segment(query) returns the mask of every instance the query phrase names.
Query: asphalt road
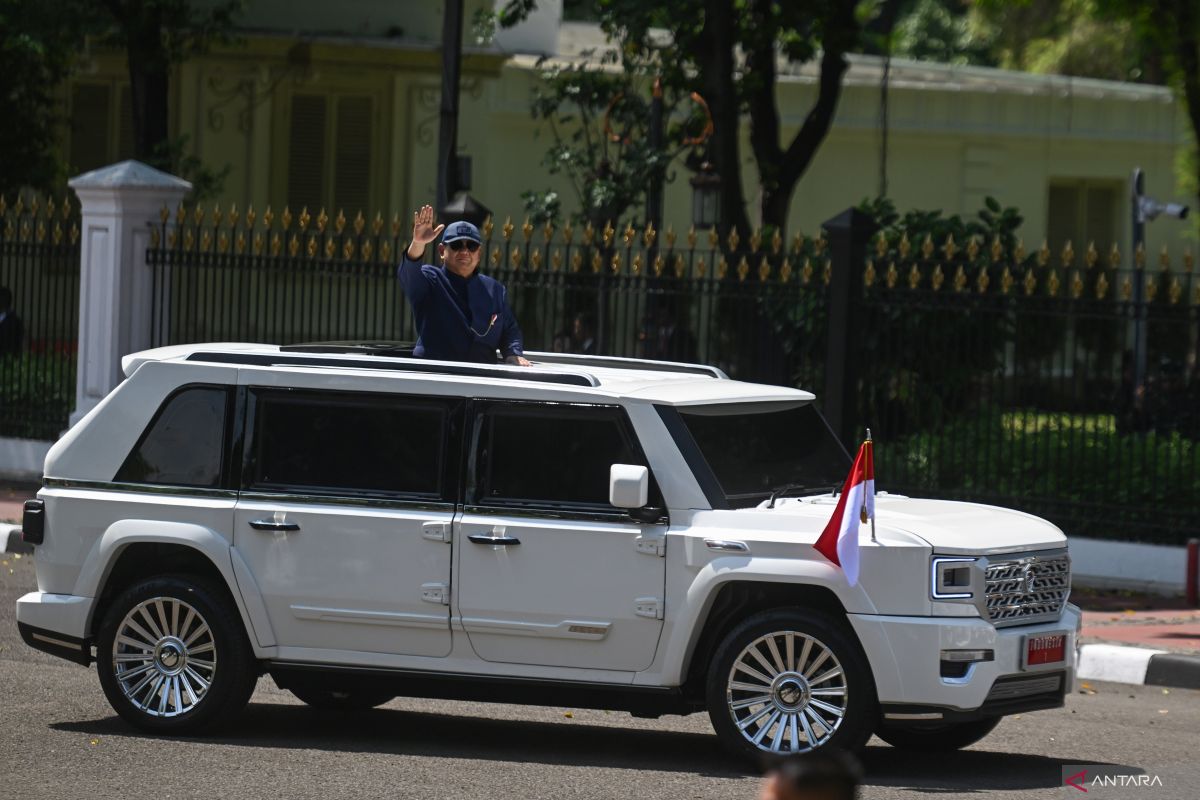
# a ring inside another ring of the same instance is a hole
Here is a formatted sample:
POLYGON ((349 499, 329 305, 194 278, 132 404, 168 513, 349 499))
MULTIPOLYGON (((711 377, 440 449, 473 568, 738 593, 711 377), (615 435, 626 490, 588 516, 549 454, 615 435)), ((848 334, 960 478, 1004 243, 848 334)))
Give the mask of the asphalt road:
MULTIPOLYGON (((13 620, 15 599, 35 586, 31 559, 2 555, 0 567, 0 798, 15 800, 101 798, 355 798, 462 798, 466 800, 508 798, 720 798, 755 799, 759 776, 730 763, 719 749, 705 715, 639 720, 622 713, 399 699, 374 712, 345 716, 317 715, 264 677, 236 732, 212 738, 177 740, 141 735, 117 718, 105 701, 94 671, 29 650, 20 640, 13 620)), ((1139 798, 1193 800, 1200 795, 1200 692, 1096 683, 1068 697, 1067 708, 1007 718, 987 739, 950 756, 903 752, 874 739, 862 757, 867 775, 861 796, 866 800, 969 795, 985 798, 1071 798, 1085 796, 1062 783, 1064 765, 1105 763, 1153 784, 1147 788, 1089 786, 1088 800, 1139 798)))

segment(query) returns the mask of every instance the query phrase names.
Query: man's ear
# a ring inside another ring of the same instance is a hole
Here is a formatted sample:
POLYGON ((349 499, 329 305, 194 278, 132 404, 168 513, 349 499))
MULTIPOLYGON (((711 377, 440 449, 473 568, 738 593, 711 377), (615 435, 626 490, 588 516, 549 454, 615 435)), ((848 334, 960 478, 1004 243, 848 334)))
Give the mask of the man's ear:
POLYGON ((439 243, 437 246, 437 251, 439 258, 444 260, 446 255, 446 245, 443 243, 439 243))

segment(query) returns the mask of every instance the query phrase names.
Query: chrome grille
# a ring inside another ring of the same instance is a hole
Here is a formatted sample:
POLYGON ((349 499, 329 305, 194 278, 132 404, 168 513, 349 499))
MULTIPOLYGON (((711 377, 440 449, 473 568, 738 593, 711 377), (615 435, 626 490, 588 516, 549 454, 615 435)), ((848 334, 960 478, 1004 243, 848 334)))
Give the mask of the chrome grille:
POLYGON ((1026 624, 1056 619, 1060 614, 1070 592, 1070 560, 1066 551, 1053 551, 1000 560, 989 560, 986 570, 986 606, 989 619, 997 626, 1026 624))

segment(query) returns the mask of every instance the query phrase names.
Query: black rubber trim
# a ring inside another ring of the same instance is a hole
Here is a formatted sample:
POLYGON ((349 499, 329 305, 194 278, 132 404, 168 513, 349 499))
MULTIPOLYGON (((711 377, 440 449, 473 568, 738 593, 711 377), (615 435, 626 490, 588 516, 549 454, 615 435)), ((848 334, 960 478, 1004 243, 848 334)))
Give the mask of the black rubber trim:
POLYGON ((18 627, 22 640, 32 648, 87 667, 92 662, 90 641, 56 632, 39 628, 18 621, 18 627))
POLYGON ((240 352, 226 353, 199 351, 189 355, 186 360, 191 361, 256 366, 312 366, 408 372, 478 377, 580 386, 590 388, 598 387, 600 382, 590 375, 549 372, 538 370, 508 370, 503 372, 483 366, 475 367, 466 365, 438 363, 415 359, 404 361, 377 359, 358 359, 354 360, 301 355, 248 353, 240 352))
POLYGON ((1180 688, 1200 689, 1200 657, 1180 654, 1157 654, 1150 657, 1144 683, 1148 685, 1165 686, 1180 688))
POLYGON ((676 408, 672 406, 656 404, 655 408, 679 450, 692 472, 712 509, 719 510, 731 508, 724 491, 696 442, 676 408))
MULTIPOLYGON (((1033 711, 1060 708, 1065 705, 1066 676, 1064 672, 1051 673, 1037 673, 1038 677, 1047 677, 1057 674, 1060 678, 1058 688, 1053 691, 1012 699, 987 701, 977 709, 967 710, 931 705, 893 704, 889 703, 881 704, 881 714, 896 713, 913 714, 940 713, 942 718, 934 720, 884 720, 888 722, 902 723, 916 727, 925 724, 934 727, 947 723, 966 722, 1033 711)), ((1011 676, 997 681, 1019 680, 1027 676, 1011 676)))
POLYGON ((299 662, 272 662, 267 669, 279 686, 286 689, 293 682, 310 682, 321 677, 353 680, 353 686, 392 691, 398 696, 425 698, 622 711, 651 716, 666 714, 690 714, 701 707, 685 700, 679 687, 637 687, 626 684, 617 685, 581 682, 571 682, 463 674, 332 666, 299 662))

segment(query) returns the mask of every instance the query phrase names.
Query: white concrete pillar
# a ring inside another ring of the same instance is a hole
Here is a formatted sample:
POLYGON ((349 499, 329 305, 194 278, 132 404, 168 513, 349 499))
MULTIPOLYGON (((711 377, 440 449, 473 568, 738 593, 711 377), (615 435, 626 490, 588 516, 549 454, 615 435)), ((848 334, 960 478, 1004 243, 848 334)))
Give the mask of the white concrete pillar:
POLYGON ((153 225, 158 223, 161 208, 174 209, 192 187, 190 183, 141 163, 130 160, 79 175, 68 182, 80 200, 82 217, 80 307, 76 406, 69 419, 72 426, 123 380, 120 364, 122 356, 150 347, 152 303, 152 275, 145 259, 153 225))

